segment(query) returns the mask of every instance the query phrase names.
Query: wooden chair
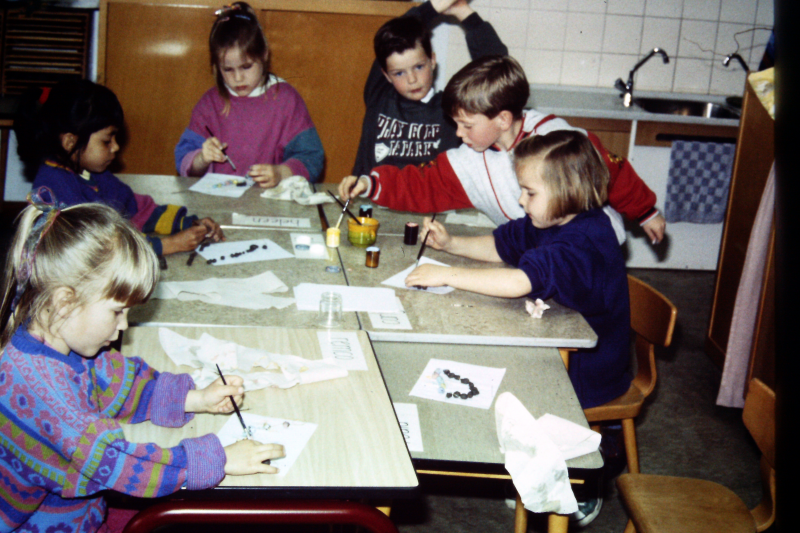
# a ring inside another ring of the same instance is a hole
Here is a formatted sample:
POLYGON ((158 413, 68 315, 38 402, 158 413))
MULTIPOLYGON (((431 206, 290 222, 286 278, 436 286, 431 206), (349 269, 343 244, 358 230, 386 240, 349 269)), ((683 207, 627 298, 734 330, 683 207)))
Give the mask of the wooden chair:
POLYGON ((622 424, 628 471, 632 473, 639 473, 639 467, 634 418, 640 413, 645 399, 654 389, 656 381, 655 346, 666 347, 670 345, 676 321, 677 309, 664 295, 640 280, 628 275, 631 315, 631 327, 635 334, 635 348, 637 363, 637 374, 633 380, 629 389, 625 394, 605 404, 584 410, 585 416, 593 429, 600 430, 596 422, 620 420, 622 424))
POLYGON ((709 481, 689 478, 636 474, 624 474, 618 478, 617 483, 622 500, 629 513, 630 518, 625 532, 656 533, 678 532, 682 533, 719 532, 733 533, 744 532, 752 533, 764 531, 775 521, 775 393, 757 378, 750 381, 743 414, 743 420, 762 453, 761 464, 762 482, 764 490, 761 502, 751 511, 739 497, 726 487, 709 481))
POLYGON ((346 501, 338 501, 242 499, 238 500, 187 501, 173 500, 162 502, 147 508, 135 515, 124 529, 122 533, 149 533, 160 527, 180 524, 191 530, 190 525, 213 524, 229 528, 244 524, 272 525, 277 524, 345 524, 358 526, 372 533, 397 533, 397 529, 387 516, 375 508, 362 503, 346 501))

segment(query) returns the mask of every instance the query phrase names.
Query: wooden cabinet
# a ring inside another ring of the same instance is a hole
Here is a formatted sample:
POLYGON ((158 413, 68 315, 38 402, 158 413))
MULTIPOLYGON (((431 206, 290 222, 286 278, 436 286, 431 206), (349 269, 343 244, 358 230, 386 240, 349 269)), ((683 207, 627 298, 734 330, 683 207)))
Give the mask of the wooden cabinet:
MULTIPOLYGON (((98 81, 116 92, 125 112, 129 141, 118 158, 124 172, 144 174, 175 174, 174 147, 189 122, 192 109, 203 93, 214 85, 209 60, 208 35, 214 20, 214 12, 222 4, 217 0, 177 0, 166 2, 155 0, 101 0, 98 73, 98 81)), ((289 82, 303 97, 321 138, 326 154, 325 181, 337 182, 351 171, 357 149, 364 112, 363 87, 374 58, 372 43, 375 32, 385 21, 405 13, 412 6, 408 2, 359 0, 249 0, 250 5, 258 12, 270 46, 272 71, 289 82)))
POLYGON ((592 118, 572 116, 562 116, 570 125, 587 130, 595 134, 600 140, 608 151, 621 157, 628 157, 630 137, 631 135, 632 121, 628 120, 623 120, 599 118, 592 118))
MULTIPOLYGON (((774 122, 762 105, 748 83, 746 87, 725 223, 720 250, 714 297, 705 348, 712 360, 720 366, 724 363, 735 300, 745 260, 752 227, 774 158, 774 122)), ((760 302, 753 302, 759 309, 751 361, 751 371, 772 387, 774 383, 774 223, 760 302)))

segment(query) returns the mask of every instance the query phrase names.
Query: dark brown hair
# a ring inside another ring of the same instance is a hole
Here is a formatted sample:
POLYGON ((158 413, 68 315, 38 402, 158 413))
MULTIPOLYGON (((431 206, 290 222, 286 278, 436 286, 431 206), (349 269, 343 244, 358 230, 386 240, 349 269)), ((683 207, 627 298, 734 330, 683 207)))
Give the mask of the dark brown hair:
POLYGON ((377 30, 373 41, 376 59, 381 66, 382 70, 386 71, 388 57, 395 53, 401 54, 406 51, 415 48, 417 44, 421 45, 428 58, 432 58, 431 31, 417 16, 404 16, 389 20, 377 30))
POLYGON ((445 113, 452 117, 456 117, 462 111, 472 114, 483 114, 492 120, 502 111, 510 111, 515 119, 521 119, 523 110, 527 103, 530 92, 528 81, 522 68, 516 60, 509 56, 490 55, 473 61, 465 66, 451 78, 444 90, 442 104, 445 113))
POLYGON ((576 214, 603 206, 607 200, 607 188, 609 180, 609 172, 601 157, 587 136, 579 131, 571 130, 557 130, 544 135, 538 135, 527 138, 518 144, 514 151, 516 174, 520 176, 530 158, 541 157, 542 180, 550 192, 549 220, 561 218, 571 214, 576 214))
POLYGON ((230 95, 223 78, 219 64, 223 54, 231 48, 238 47, 244 55, 252 60, 260 62, 263 68, 263 84, 269 77, 269 47, 255 12, 250 5, 245 2, 235 2, 231 6, 227 6, 217 11, 217 19, 212 27, 209 39, 210 60, 218 91, 225 102, 225 111, 229 110, 230 100, 230 95))

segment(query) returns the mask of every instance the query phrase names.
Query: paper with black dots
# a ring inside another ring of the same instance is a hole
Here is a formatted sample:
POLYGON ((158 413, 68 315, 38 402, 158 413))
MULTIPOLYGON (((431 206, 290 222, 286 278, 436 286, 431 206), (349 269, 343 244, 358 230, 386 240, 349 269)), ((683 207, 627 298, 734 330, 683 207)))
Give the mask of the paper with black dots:
POLYGON ((205 259, 208 264, 216 266, 249 262, 274 260, 295 257, 290 253, 269 239, 257 239, 259 240, 235 241, 228 241, 212 244, 199 248, 198 253, 205 259))
POLYGON ((435 359, 431 359, 408 395, 415 396, 431 400, 483 409, 490 408, 505 373, 506 369, 475 365, 453 361, 435 359))

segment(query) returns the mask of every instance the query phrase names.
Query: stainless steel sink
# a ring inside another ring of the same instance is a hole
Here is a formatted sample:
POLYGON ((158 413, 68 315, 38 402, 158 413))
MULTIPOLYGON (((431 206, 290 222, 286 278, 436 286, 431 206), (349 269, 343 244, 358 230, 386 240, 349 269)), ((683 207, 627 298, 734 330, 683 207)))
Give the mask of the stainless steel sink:
POLYGON ((633 103, 645 111, 653 113, 700 117, 713 118, 740 118, 740 110, 720 104, 709 102, 689 100, 681 100, 654 98, 634 98, 633 103))

